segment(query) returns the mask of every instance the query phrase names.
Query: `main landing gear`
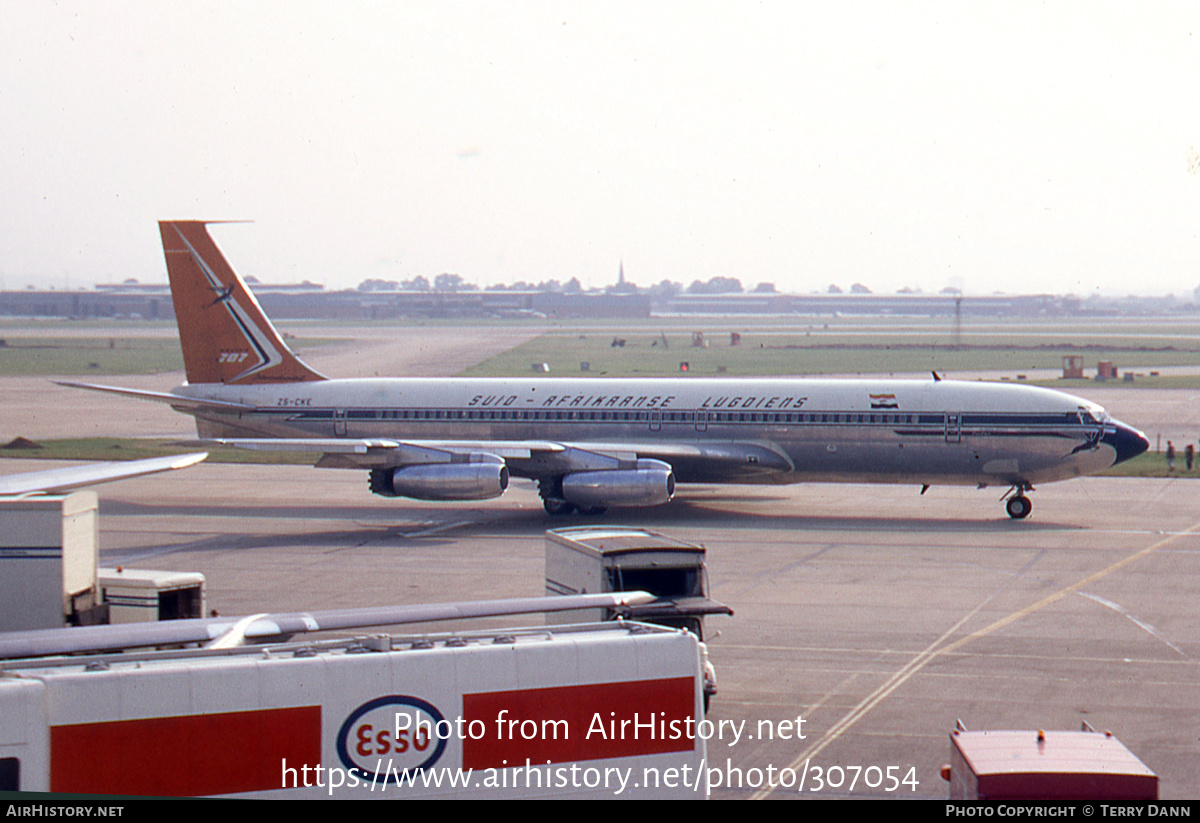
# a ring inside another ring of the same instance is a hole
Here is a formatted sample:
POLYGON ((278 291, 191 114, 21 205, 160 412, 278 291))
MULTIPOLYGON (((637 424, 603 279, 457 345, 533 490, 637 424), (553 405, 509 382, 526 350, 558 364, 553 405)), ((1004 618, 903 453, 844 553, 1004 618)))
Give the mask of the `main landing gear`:
POLYGON ((545 511, 552 516, 567 516, 577 511, 583 515, 599 516, 605 513, 607 509, 603 506, 579 506, 566 500, 562 496, 562 477, 556 478, 546 478, 539 480, 539 493, 542 498, 545 511))
POLYGON ((553 516, 567 516, 577 511, 581 514, 595 516, 602 515, 607 511, 606 507, 599 506, 589 507, 581 507, 560 498, 544 497, 543 504, 545 511, 553 516))
POLYGON ((553 516, 565 516, 570 514, 575 511, 575 506, 567 501, 560 498, 543 497, 543 506, 547 513, 553 516))
POLYGON ((1031 484, 1025 483, 1015 484, 1001 500, 1006 500, 1005 507, 1010 518, 1019 520, 1028 516, 1032 510, 1032 502, 1023 492, 1034 490, 1031 484))

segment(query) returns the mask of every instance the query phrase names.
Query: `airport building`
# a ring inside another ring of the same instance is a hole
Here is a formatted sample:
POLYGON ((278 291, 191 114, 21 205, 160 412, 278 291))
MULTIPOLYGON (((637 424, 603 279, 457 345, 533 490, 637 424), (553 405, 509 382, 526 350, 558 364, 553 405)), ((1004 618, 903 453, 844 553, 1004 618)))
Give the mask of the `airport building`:
MULTIPOLYGON (((939 317, 951 316, 996 317, 1145 316, 1165 314, 1194 314, 1197 306, 1167 298, 1083 299, 1068 295, 1003 295, 963 296, 940 294, 800 294, 754 293, 653 295, 649 293, 617 290, 572 293, 528 290, 330 290, 307 281, 295 284, 250 284, 255 295, 268 315, 280 319, 385 320, 403 318, 643 318, 652 316, 727 315, 841 315, 939 317)), ((21 317, 175 319, 168 285, 126 283, 79 290, 42 290, 0 291, 0 316, 21 317)))

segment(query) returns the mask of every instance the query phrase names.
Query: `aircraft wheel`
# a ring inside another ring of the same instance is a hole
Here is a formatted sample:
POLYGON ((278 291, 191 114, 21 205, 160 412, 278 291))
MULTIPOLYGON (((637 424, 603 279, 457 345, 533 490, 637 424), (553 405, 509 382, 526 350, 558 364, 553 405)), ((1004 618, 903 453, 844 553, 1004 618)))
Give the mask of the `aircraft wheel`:
POLYGON ((545 511, 553 516, 563 516, 571 514, 576 508, 573 504, 561 499, 548 497, 543 499, 543 503, 545 511))
POLYGON ((1011 519, 1022 519, 1028 516, 1032 509, 1032 504, 1030 500, 1022 494, 1009 498, 1006 504, 1006 510, 1011 519))
POLYGON ((593 506, 579 509, 579 513, 586 516, 598 516, 602 515, 607 511, 607 507, 601 506, 593 506))

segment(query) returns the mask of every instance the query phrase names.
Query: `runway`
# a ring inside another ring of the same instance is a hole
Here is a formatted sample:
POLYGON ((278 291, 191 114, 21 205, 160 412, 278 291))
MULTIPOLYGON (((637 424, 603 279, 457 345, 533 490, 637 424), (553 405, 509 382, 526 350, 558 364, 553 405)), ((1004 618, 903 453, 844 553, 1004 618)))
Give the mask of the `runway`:
MULTIPOLYGON (((708 546, 711 594, 734 608, 735 617, 709 618, 709 647, 720 685, 709 718, 745 724, 740 740, 709 741, 709 764, 743 781, 714 791, 714 797, 757 797, 768 770, 809 768, 807 788, 776 791, 810 797, 946 797, 939 770, 949 757, 948 735, 959 718, 971 729, 1078 729, 1081 721, 1112 732, 1160 776, 1160 798, 1191 798, 1200 782, 1200 612, 1195 604, 1200 557, 1200 515, 1193 482, 1091 478, 1047 486, 1034 494, 1035 515, 1020 523, 1005 518, 995 490, 861 486, 813 485, 778 489, 683 487, 678 499, 664 508, 611 511, 602 522, 651 527, 708 546), (849 784, 853 767, 874 767, 916 780, 893 791, 849 784), (804 739, 758 739, 759 721, 777 725, 801 716, 804 739), (842 767, 843 786, 814 792, 813 767, 842 767)), ((110 483, 102 493, 102 562, 207 574, 211 606, 226 614, 541 594, 543 530, 581 521, 546 516, 532 486, 515 485, 503 498, 483 504, 428 504, 372 498, 361 472, 289 467, 203 465, 171 476, 110 483)))

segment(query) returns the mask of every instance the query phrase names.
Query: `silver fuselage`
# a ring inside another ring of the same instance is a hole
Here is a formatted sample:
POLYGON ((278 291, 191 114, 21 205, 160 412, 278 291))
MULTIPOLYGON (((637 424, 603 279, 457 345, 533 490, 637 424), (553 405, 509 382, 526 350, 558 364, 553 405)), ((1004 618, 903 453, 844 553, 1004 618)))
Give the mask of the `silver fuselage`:
MULTIPOLYGON (((1040 483, 1091 474, 1144 451, 1147 443, 1139 432, 1111 418, 1096 404, 1059 391, 1011 384, 927 380, 849 379, 700 379, 407 378, 331 380, 277 385, 184 385, 176 395, 239 403, 254 409, 239 412, 195 411, 199 435, 208 438, 384 438, 407 441, 470 441, 485 445, 516 441, 551 441, 575 448, 663 459, 670 463, 679 481, 753 483, 847 482, 996 485, 1040 483)), ((507 459, 510 470, 517 476, 541 477, 555 470, 536 457, 507 459)))

